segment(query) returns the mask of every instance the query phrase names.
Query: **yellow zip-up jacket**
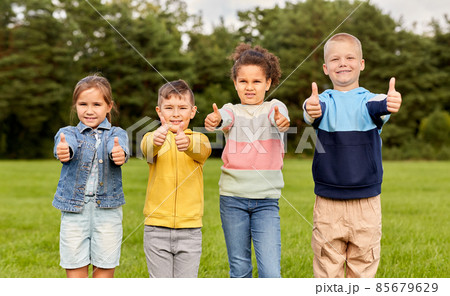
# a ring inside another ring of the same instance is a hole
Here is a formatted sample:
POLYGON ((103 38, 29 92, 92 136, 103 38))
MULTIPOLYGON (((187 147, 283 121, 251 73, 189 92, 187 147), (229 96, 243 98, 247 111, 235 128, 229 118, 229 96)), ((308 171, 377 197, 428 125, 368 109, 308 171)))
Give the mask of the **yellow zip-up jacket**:
POLYGON ((153 142, 153 136, 154 132, 150 132, 144 135, 141 144, 141 149, 149 165, 149 174, 144 211, 146 225, 169 227, 170 228, 193 228, 202 227, 202 220, 204 203, 203 182, 203 165, 211 153, 211 147, 208 138, 203 134, 187 129, 183 132, 190 138, 190 144, 187 150, 183 152, 178 151, 175 141, 175 134, 168 130, 165 142, 162 146, 156 146, 153 142))

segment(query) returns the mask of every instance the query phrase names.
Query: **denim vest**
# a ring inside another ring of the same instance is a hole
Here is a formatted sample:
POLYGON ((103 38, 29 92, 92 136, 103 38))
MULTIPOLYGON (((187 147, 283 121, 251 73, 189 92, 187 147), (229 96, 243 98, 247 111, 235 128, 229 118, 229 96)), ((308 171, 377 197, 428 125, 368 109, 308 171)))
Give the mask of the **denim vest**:
MULTIPOLYGON (((60 140, 60 133, 63 132, 71 151, 71 159, 63 164, 60 178, 54 198, 53 202, 53 206, 63 211, 74 212, 81 212, 84 206, 84 198, 86 185, 94 158, 96 150, 95 148, 96 140, 93 129, 80 122, 76 127, 72 126, 68 126, 60 129, 55 137, 54 154, 56 158, 56 147, 60 140)), ((114 145, 114 138, 118 137, 120 145, 126 153, 126 162, 129 156, 128 139, 126 132, 122 129, 118 127, 112 127, 109 121, 106 118, 97 128, 98 135, 101 137, 101 143, 97 149, 98 173, 98 181, 95 202, 97 207, 104 208, 117 208, 125 203, 122 185, 122 180, 121 167, 114 164, 110 156, 112 150, 114 145)))

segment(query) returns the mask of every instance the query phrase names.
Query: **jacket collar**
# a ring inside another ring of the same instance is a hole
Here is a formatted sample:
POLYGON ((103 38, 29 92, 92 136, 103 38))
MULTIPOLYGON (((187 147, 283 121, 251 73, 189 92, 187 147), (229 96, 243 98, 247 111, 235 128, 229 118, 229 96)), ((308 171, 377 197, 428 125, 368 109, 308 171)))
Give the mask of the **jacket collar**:
MULTIPOLYGON (((96 128, 99 129, 103 129, 108 130, 111 128, 111 124, 106 117, 103 122, 96 128)), ((86 130, 91 129, 92 129, 91 127, 87 126, 80 121, 77 126, 77 128, 81 134, 82 133, 86 130)))

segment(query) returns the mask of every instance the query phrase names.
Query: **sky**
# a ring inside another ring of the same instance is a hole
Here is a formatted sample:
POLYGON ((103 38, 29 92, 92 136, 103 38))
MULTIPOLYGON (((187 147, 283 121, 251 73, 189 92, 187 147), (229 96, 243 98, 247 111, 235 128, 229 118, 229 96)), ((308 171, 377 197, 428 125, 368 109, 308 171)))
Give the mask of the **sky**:
MULTIPOLYGON (((444 19, 443 15, 446 14, 450 17, 450 1, 446 0, 370 0, 370 2, 380 8, 384 13, 390 14, 396 21, 403 17, 404 26, 420 34, 430 30, 426 25, 433 17, 441 21, 442 25, 444 19), (414 21, 417 23, 414 29, 413 25, 414 21)), ((198 14, 201 10, 206 32, 210 32, 212 25, 219 24, 220 17, 223 17, 227 25, 234 25, 237 21, 237 11, 242 10, 247 10, 252 9, 257 6, 264 8, 273 8, 277 3, 280 7, 284 7, 285 0, 184 0, 187 4, 188 12, 198 14)), ((299 0, 291 0, 288 2, 296 2, 299 0)))

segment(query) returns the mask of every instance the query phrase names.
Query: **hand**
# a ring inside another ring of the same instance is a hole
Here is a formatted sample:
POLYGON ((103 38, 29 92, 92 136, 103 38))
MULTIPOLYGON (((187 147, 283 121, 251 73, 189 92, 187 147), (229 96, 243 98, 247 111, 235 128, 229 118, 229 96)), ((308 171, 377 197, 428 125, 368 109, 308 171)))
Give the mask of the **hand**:
POLYGON ((280 132, 285 132, 289 128, 290 124, 289 120, 283 115, 279 112, 279 107, 277 106, 275 106, 274 111, 275 111, 274 118, 276 124, 280 132))
POLYGON ((390 80, 389 85, 389 89, 387 95, 387 110, 392 113, 397 113, 399 110, 402 102, 402 98, 400 93, 395 90, 395 79, 393 76, 390 80))
POLYGON ((115 164, 119 166, 124 164, 126 159, 124 150, 123 149, 119 144, 119 140, 118 137, 115 137, 114 140, 114 144, 113 148, 111 152, 112 159, 115 164))
POLYGON ((305 107, 307 113, 313 118, 318 118, 322 116, 322 111, 319 98, 317 85, 314 81, 312 84, 312 92, 311 96, 307 99, 305 107))
POLYGON ((185 135, 184 130, 184 122, 181 122, 177 131, 177 133, 175 137, 175 142, 179 151, 182 152, 187 150, 190 144, 190 140, 188 136, 185 135))
POLYGON ((66 142, 64 133, 60 133, 60 141, 57 146, 56 149, 56 153, 59 160, 64 163, 69 161, 70 159, 70 149, 68 143, 66 142))
POLYGON ((212 105, 214 111, 207 116, 205 120, 205 126, 206 130, 210 131, 214 131, 215 129, 220 123, 222 119, 222 118, 216 104, 215 103, 212 105))
POLYGON ((153 141, 156 146, 162 146, 164 143, 167 135, 168 129, 169 131, 170 126, 166 123, 164 118, 161 118, 161 125, 154 133, 153 137, 153 141))

